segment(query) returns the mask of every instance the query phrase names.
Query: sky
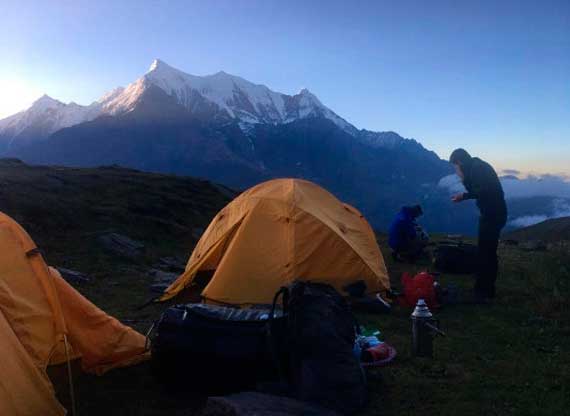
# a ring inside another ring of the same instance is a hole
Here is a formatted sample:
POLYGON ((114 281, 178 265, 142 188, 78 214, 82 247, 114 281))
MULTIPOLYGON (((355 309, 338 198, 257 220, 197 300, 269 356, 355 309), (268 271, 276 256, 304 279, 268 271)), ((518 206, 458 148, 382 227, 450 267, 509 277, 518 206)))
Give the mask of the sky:
POLYGON ((88 104, 119 85, 125 86, 145 73, 155 57, 190 74, 205 75, 223 70, 284 93, 293 94, 306 87, 326 105, 357 127, 380 131, 390 130, 419 141, 445 159, 455 147, 463 147, 502 169, 515 169, 525 173, 570 175, 570 0, 388 1, 283 1, 261 0, 148 1, 64 0, 54 1, 0 0, 0 119, 21 110, 45 93, 61 101, 88 104))

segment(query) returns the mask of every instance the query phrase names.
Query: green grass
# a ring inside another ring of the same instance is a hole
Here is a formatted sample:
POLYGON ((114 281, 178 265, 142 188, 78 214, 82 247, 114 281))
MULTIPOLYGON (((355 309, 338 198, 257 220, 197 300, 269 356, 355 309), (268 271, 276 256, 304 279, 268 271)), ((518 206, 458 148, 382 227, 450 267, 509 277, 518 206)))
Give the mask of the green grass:
MULTIPOLYGON (((543 252, 528 252, 509 246, 500 248, 501 263, 497 301, 491 306, 450 306, 435 312, 448 337, 435 339, 435 357, 431 359, 410 358, 411 310, 397 307, 390 315, 360 315, 360 319, 365 325, 380 328, 387 342, 397 348, 398 356, 390 366, 374 370, 376 377, 370 377, 370 404, 364 415, 564 415, 570 407, 570 253, 562 249, 543 252)), ((195 230, 205 228, 213 216, 230 199, 215 187, 203 181, 110 168, 100 169, 60 169, 0 163, 0 209, 20 222, 37 242, 51 265, 67 267, 86 273, 92 280, 76 288, 105 311, 144 332, 165 306, 153 306, 140 311, 136 308, 150 298, 148 270, 161 256, 176 256, 186 259, 196 241, 195 230), (95 236, 104 229, 119 232, 146 243, 146 254, 135 262, 115 257, 103 251, 95 236)), ((80 415, 192 415, 202 402, 190 394, 174 395, 163 390, 151 377, 148 363, 134 367, 112 371, 101 378, 76 372, 75 379, 80 415)), ((417 265, 395 264, 385 255, 393 286, 398 287, 402 271, 414 272, 429 268, 429 263, 417 265)), ((50 370, 62 403, 69 404, 67 379, 61 367, 50 370)), ((442 275, 442 284, 470 288, 473 282, 469 276, 442 275)), ((384 253, 388 253, 384 236, 380 235, 379 241, 384 253)), ((189 373, 188 378, 201 377, 189 373)))
MULTIPOLYGON (((412 358, 410 352, 411 336, 409 310, 398 307, 390 316, 362 316, 366 322, 381 329, 387 341, 395 346, 399 354, 397 360, 390 366, 379 370, 382 382, 371 382, 372 404, 365 414, 406 415, 422 414, 427 415, 546 415, 567 414, 570 402, 570 314, 568 304, 570 290, 568 270, 570 255, 560 252, 549 253, 524 252, 514 248, 501 248, 501 273, 498 280, 498 300, 492 305, 462 305, 448 306, 435 313, 448 337, 435 339, 435 355, 434 359, 412 358)), ((467 289, 472 285, 471 276, 443 275, 440 280, 444 286, 451 283, 467 289)), ((396 265, 389 263, 393 284, 397 285, 401 269, 414 269, 408 265, 396 265)))
MULTIPOLYGON (((397 306, 390 315, 360 314, 359 319, 364 325, 381 329, 385 340, 397 348, 398 356, 390 366, 374 370, 370 380, 370 405, 363 415, 559 415, 566 414, 570 404, 570 315, 568 305, 570 282, 568 274, 569 255, 561 252, 526 252, 513 248, 501 248, 501 269, 498 281, 498 299, 492 306, 458 305, 445 307, 435 313, 448 336, 435 339, 435 355, 433 359, 411 358, 411 310, 397 306)), ((113 371, 102 377, 78 375, 78 391, 81 414, 134 415, 189 414, 201 404, 200 399, 184 396, 176 396, 162 390, 151 377, 148 364, 133 368, 113 371)), ((123 319, 154 319, 160 312, 160 307, 137 312, 132 308, 146 297, 146 293, 139 275, 114 276, 119 283, 112 287, 90 284, 81 290, 105 309, 123 319)), ((401 271, 419 271, 430 267, 428 262, 419 265, 394 264, 386 257, 394 286, 398 288, 401 271)), ((472 286, 472 277, 465 275, 441 275, 441 281, 444 286, 451 283, 466 289, 472 286)), ((142 331, 145 323, 136 325, 142 331)))

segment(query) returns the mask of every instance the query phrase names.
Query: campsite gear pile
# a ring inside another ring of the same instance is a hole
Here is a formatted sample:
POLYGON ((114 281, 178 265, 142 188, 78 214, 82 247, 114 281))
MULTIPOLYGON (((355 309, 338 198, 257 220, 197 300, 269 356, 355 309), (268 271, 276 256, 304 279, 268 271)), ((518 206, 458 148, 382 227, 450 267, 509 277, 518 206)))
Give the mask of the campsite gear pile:
POLYGON ((277 295, 282 296, 282 312, 275 307, 270 310, 243 310, 200 304, 180 305, 169 308, 160 319, 153 344, 153 366, 162 380, 171 379, 187 387, 189 382, 188 373, 198 374, 198 383, 204 383, 201 390, 214 387, 215 383, 222 383, 227 391, 235 392, 249 388, 258 380, 282 382, 291 396, 299 400, 321 405, 344 414, 351 414, 362 408, 366 401, 366 379, 358 358, 353 353, 356 337, 356 322, 345 299, 330 285, 298 281, 287 287, 279 290, 277 295))
POLYGON ((412 355, 418 357, 433 357, 433 340, 436 334, 445 335, 445 333, 439 329, 439 320, 435 319, 424 299, 419 299, 415 308, 411 316, 412 324, 412 355))
POLYGON ((427 232, 421 225, 417 224, 415 225, 416 235, 417 237, 419 241, 420 241, 427 246, 429 244, 430 240, 429 234, 427 232))
POLYGON ((423 299, 430 308, 434 309, 440 307, 436 290, 438 285, 434 275, 424 271, 412 276, 406 272, 402 274, 401 283, 402 283, 403 293, 399 298, 399 303, 404 306, 412 308, 416 305, 419 299, 423 299))
MULTIPOLYGON (((25 230, 9 217, 0 212, 0 345, 1 367, 0 388, 0 415, 27 415, 58 416, 66 414, 65 410, 58 401, 46 372, 48 366, 66 363, 80 358, 83 371, 101 374, 113 368, 134 364, 148 358, 145 348, 145 336, 124 325, 95 306, 67 283, 56 270, 47 265, 35 244, 25 230)), ((71 389, 72 406, 74 395, 71 389)))
POLYGON ((297 279, 329 284, 342 294, 344 287, 360 280, 364 282, 367 294, 385 293, 390 287, 388 273, 373 230, 360 212, 355 208, 340 201, 326 190, 311 182, 298 179, 276 179, 258 185, 244 192, 225 207, 216 215, 197 244, 187 264, 185 272, 167 288, 160 301, 168 300, 191 291, 197 291, 206 302, 211 303, 245 306, 249 305, 270 304, 276 291, 297 279), (213 271, 212 277, 201 285, 196 280, 198 272, 213 271))
MULTIPOLYGON (((225 387, 237 391, 261 376, 265 380, 275 379, 285 384, 290 395, 296 399, 318 404, 348 415, 362 408, 366 400, 366 379, 358 355, 354 354, 357 325, 347 302, 339 293, 351 285, 360 301, 371 301, 376 309, 389 310, 390 304, 375 295, 390 292, 390 283, 385 264, 372 229, 361 213, 353 207, 340 201, 327 191, 313 183, 297 179, 277 179, 260 184, 244 192, 219 212, 209 225, 194 249, 183 274, 167 288, 158 301, 180 299, 198 294, 207 306, 183 305, 173 307, 163 315, 157 329, 153 346, 153 366, 166 378, 185 379, 188 373, 199 373, 202 380, 209 378, 203 386, 224 379, 225 387), (235 320, 215 305, 231 305, 239 307, 275 305, 276 293, 283 295, 281 315, 266 311, 254 319, 235 320), (264 367, 264 375, 253 371, 254 367, 264 367), (220 365, 210 365, 216 359, 220 365)), ((369 354, 379 357, 385 353, 378 348, 369 354)))
POLYGON ((396 351, 393 347, 381 340, 381 334, 379 330, 373 330, 360 327, 360 335, 358 335, 355 344, 355 348, 354 352, 360 361, 363 367, 376 366, 381 366, 385 365, 394 359, 396 355, 396 351))
POLYGON ((441 272, 456 273, 472 273, 477 270, 478 256, 478 249, 476 245, 471 244, 460 241, 454 241, 450 240, 439 243, 434 250, 433 263, 435 268, 441 272))

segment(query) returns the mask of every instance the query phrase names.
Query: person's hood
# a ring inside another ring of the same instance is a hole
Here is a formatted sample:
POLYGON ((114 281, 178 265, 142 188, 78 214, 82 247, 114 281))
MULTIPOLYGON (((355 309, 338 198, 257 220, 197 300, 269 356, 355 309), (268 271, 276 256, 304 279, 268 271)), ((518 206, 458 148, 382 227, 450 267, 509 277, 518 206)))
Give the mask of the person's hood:
POLYGON ((413 219, 415 218, 414 213, 414 209, 413 211, 412 207, 407 206, 403 206, 400 211, 400 215, 404 216, 406 218, 413 219))

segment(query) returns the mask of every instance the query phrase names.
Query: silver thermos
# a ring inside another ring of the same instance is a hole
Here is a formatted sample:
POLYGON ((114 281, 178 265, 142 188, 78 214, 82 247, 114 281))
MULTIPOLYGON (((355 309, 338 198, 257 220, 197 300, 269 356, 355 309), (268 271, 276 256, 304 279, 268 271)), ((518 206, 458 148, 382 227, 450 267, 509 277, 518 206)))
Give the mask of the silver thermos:
POLYGON ((415 308, 411 316, 412 322, 412 355, 418 357, 433 357, 433 338, 438 334, 445 336, 445 333, 439 329, 439 320, 434 318, 424 299, 419 299, 415 308))

